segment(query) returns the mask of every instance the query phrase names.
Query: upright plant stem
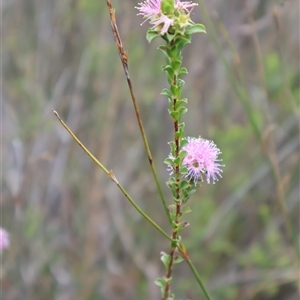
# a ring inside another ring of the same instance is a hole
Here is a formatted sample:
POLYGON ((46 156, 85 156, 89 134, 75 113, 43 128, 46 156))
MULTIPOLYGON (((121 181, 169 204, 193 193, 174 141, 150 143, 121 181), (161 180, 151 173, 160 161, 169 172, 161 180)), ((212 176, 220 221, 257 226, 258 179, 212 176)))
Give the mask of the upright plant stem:
POLYGON ((112 5, 110 0, 106 0, 109 11, 111 21, 111 25, 117 47, 119 54, 123 67, 130 93, 139 127, 140 131, 146 151, 151 170, 155 181, 158 192, 166 214, 168 217, 169 222, 171 225, 171 219, 169 210, 167 206, 159 180, 157 174, 148 142, 137 104, 133 89, 132 83, 130 78, 128 66, 128 56, 126 52, 123 47, 121 38, 118 29, 116 22, 115 10, 112 5))
MULTIPOLYGON (((181 215, 181 207, 182 203, 180 202, 180 198, 181 194, 180 187, 181 174, 180 173, 179 164, 177 163, 175 167, 176 189, 176 210, 174 222, 173 226, 172 237, 173 241, 171 242, 170 249, 170 258, 167 270, 166 277, 166 283, 164 295, 162 299, 167 300, 170 290, 171 279, 172 275, 174 258, 175 252, 177 245, 176 241, 178 240, 178 231, 176 228, 179 222, 179 219, 181 215)), ((175 154, 175 160, 179 158, 180 147, 180 143, 178 135, 179 127, 179 121, 174 118, 174 131, 173 136, 174 134, 175 154)), ((174 74, 172 85, 177 87, 178 83, 178 75, 174 74)), ((173 110, 176 111, 177 96, 173 96, 173 110)))

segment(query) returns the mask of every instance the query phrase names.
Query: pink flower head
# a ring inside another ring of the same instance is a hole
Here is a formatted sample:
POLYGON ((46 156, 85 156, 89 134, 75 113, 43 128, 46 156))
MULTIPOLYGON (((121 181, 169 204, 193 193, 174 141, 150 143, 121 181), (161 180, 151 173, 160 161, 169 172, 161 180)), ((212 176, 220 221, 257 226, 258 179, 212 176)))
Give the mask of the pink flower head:
POLYGON ((194 3, 190 1, 185 1, 181 2, 180 0, 176 0, 175 3, 175 8, 178 10, 182 9, 186 11, 187 12, 191 11, 188 9, 191 9, 199 4, 195 3, 194 3))
POLYGON ((187 167, 188 171, 187 176, 192 179, 196 182, 200 180, 203 181, 202 174, 205 174, 207 183, 210 183, 210 179, 214 183, 218 181, 218 177, 222 177, 221 173, 224 171, 220 168, 224 166, 218 163, 222 159, 218 159, 218 155, 221 154, 220 150, 216 146, 213 141, 206 140, 201 138, 202 137, 196 138, 187 137, 188 144, 181 148, 184 150, 188 153, 183 160, 183 165, 187 167))
POLYGON ((0 227, 0 250, 4 249, 9 247, 9 235, 6 230, 5 230, 0 227))
MULTIPOLYGON (((178 22, 178 17, 174 13, 166 14, 162 13, 161 4, 163 0, 147 0, 140 3, 135 8, 139 10, 138 15, 142 15, 145 20, 141 25, 145 23, 148 20, 151 25, 153 25, 152 29, 157 28, 162 35, 165 34, 174 23, 178 22)), ((180 0, 175 0, 174 7, 174 12, 175 10, 181 14, 185 15, 189 14, 190 10, 198 4, 189 1, 185 1, 181 2, 180 0)), ((186 25, 190 23, 186 22, 186 25)), ((189 16, 187 19, 189 20, 189 16)))
POLYGON ((149 16, 150 18, 161 13, 161 1, 163 0, 148 0, 138 4, 139 6, 135 7, 141 12, 137 15, 142 15, 148 19, 149 16))
POLYGON ((160 32, 162 35, 166 33, 171 25, 174 23, 174 20, 173 20, 162 14, 160 18, 157 20, 152 22, 152 25, 153 23, 154 27, 156 27, 161 24, 164 24, 161 30, 160 31, 160 32))

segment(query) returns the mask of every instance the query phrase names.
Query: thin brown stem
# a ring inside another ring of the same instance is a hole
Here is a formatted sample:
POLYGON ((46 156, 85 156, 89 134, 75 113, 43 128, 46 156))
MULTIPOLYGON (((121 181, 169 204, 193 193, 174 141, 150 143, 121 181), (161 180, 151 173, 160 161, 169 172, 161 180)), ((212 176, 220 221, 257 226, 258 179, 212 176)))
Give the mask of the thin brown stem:
POLYGON ((132 82, 130 78, 128 64, 128 56, 123 46, 116 22, 115 10, 112 5, 110 0, 106 0, 109 11, 111 21, 111 25, 115 40, 117 48, 123 67, 129 89, 136 116, 138 124, 143 141, 146 151, 151 170, 156 184, 157 189, 166 213, 168 218, 171 225, 171 219, 170 215, 163 193, 161 186, 159 182, 156 170, 148 142, 142 121, 139 110, 137 104, 136 98, 134 93, 133 88, 132 82))

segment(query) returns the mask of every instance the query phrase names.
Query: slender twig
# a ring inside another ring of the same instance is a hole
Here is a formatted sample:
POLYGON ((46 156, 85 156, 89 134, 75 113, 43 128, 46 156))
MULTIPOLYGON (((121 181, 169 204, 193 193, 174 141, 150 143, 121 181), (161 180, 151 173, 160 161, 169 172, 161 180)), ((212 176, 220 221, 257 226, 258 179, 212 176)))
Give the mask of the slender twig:
POLYGON ((155 166, 153 160, 152 156, 143 125, 138 107, 129 73, 128 64, 128 56, 126 52, 123 47, 122 41, 120 36, 116 22, 115 10, 112 5, 110 0, 106 0, 109 11, 111 21, 111 25, 119 55, 121 60, 126 77, 128 86, 130 91, 130 93, 139 127, 146 151, 148 159, 151 169, 156 185, 159 194, 166 213, 168 218, 171 225, 171 220, 170 213, 165 200, 160 183, 159 182, 155 166))
POLYGON ((170 236, 143 211, 135 202, 130 196, 120 183, 118 181, 112 170, 110 171, 104 167, 104 165, 98 160, 93 155, 82 143, 75 135, 71 130, 60 117, 58 113, 54 110, 52 109, 53 112, 63 126, 78 144, 84 151, 108 176, 118 187, 124 195, 126 198, 141 215, 154 227, 163 235, 170 241, 172 242, 173 240, 170 236))

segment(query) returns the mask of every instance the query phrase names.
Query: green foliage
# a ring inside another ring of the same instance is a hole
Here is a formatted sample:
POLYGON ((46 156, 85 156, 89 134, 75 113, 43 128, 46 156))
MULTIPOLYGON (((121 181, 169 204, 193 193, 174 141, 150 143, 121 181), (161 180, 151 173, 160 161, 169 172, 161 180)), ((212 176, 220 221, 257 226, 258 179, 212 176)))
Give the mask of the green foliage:
MULTIPOLYGON (((168 249, 168 243, 155 232, 128 206, 106 177, 101 175, 77 146, 70 142, 51 113, 51 107, 57 109, 95 155, 106 163, 151 216, 166 230, 170 227, 157 196, 140 140, 129 94, 112 35, 105 1, 66 1, 38 1, 14 2, 9 5, 3 4, 3 82, 2 125, 3 141, 1 225, 10 232, 11 248, 2 253, 2 269, 1 290, 4 299, 14 298, 28 300, 56 298, 81 299, 149 299, 153 289, 152 272, 161 273, 164 265, 156 263, 158 254, 168 249)), ((166 55, 173 56, 183 49, 185 67, 177 68, 179 77, 185 76, 186 84, 182 94, 189 99, 188 111, 184 116, 186 134, 214 140, 222 152, 221 156, 225 165, 223 178, 215 185, 202 184, 188 200, 183 216, 192 225, 182 231, 184 243, 201 276, 207 284, 214 300, 288 299, 297 297, 296 268, 292 245, 285 233, 284 218, 279 209, 276 179, 268 158, 277 158, 280 181, 284 190, 287 213, 294 230, 298 225, 299 156, 298 151, 299 72, 298 68, 297 1, 286 1, 282 7, 268 0, 258 7, 254 4, 253 11, 263 19, 253 19, 264 65, 260 65, 249 29, 251 25, 244 17, 244 7, 218 1, 212 4, 220 18, 212 18, 202 0, 191 14, 200 14, 209 34, 193 37, 194 47, 188 37, 177 42, 175 51, 161 47, 162 56, 142 38, 146 30, 126 1, 116 2, 117 20, 124 47, 129 56, 130 75, 161 182, 169 176, 163 159, 174 151, 174 142, 167 148, 166 141, 172 139, 172 123, 166 110, 172 95, 161 71, 161 64, 172 65, 171 61, 162 62, 166 55), (260 21, 273 14, 275 7, 280 13, 278 32, 272 22, 259 27, 260 21), (276 153, 267 152, 271 143, 270 134, 274 136, 276 153), (257 70, 262 69, 265 83, 257 70), (237 18, 230 19, 233 13, 237 18)), ((195 288, 196 284, 187 265, 183 262, 174 268, 173 291, 178 299, 203 299, 202 293, 195 288)), ((165 187, 168 204, 172 203, 173 191, 165 187)), ((188 106, 182 95, 177 101, 178 108, 188 106)), ((158 47, 157 34, 151 32, 149 40, 158 47)), ((190 182, 184 177, 182 188, 189 190, 190 182)), ((168 33, 165 37, 170 42, 174 36, 168 33)), ((181 139, 179 147, 185 146, 186 140, 181 139)), ((180 173, 187 174, 183 166, 180 173)))
POLYGON ((162 36, 158 33, 157 32, 157 31, 150 28, 151 29, 148 29, 146 36, 146 38, 148 42, 149 43, 150 43, 156 38, 162 36))
POLYGON ((170 262, 171 257, 169 257, 171 256, 163 252, 161 254, 161 260, 163 263, 166 270, 168 270, 168 266, 170 262))
POLYGON ((185 35, 190 35, 196 33, 206 33, 205 26, 202 24, 194 24, 192 25, 187 27, 185 33, 187 34, 185 35))
POLYGON ((179 52, 181 52, 184 47, 191 43, 191 37, 189 36, 186 36, 182 37, 175 42, 176 50, 179 52))

